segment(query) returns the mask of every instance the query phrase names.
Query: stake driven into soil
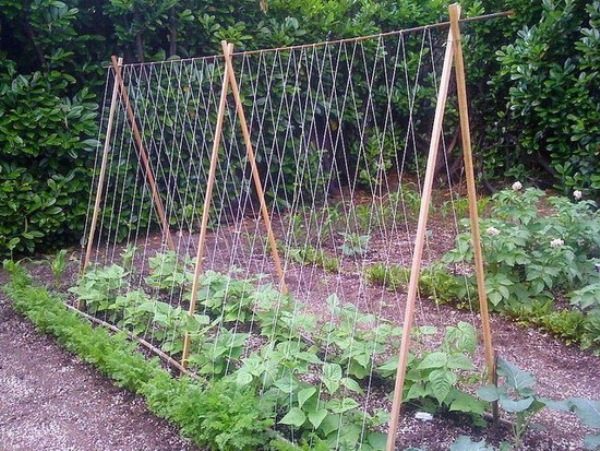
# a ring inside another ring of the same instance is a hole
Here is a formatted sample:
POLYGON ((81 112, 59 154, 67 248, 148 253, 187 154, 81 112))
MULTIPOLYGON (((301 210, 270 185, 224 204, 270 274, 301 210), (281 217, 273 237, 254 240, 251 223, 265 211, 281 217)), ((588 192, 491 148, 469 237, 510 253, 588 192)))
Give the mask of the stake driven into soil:
MULTIPOLYGON (((395 447, 395 443, 407 367, 410 344, 410 333, 414 318, 414 311, 420 273, 422 256, 432 187, 434 166, 442 133, 442 124, 452 64, 454 58, 462 144, 468 192, 469 215, 477 281, 485 356, 489 383, 495 383, 495 362, 485 285, 483 261, 480 239, 479 223, 472 156, 464 63, 459 25, 461 9, 459 3, 449 5, 450 26, 433 127, 426 174, 421 202, 418 226, 407 297, 403 330, 394 395, 387 442, 387 450, 392 451, 395 447)), ((494 418, 497 418, 497 409, 494 405, 494 418)))
MULTIPOLYGON (((202 263, 205 247, 208 223, 208 219, 212 201, 212 195, 216 177, 216 172, 218 159, 218 155, 222 137, 222 132, 229 86, 229 78, 226 72, 224 71, 221 91, 217 114, 217 119, 210 163, 209 172, 206 189, 198 244, 193 278, 190 296, 189 315, 193 316, 195 313, 198 288, 199 290, 200 277, 203 267, 202 263)), ((184 335, 184 340, 181 361, 182 368, 187 368, 189 354, 190 352, 190 334, 186 331, 184 335)), ((226 57, 232 49, 224 44, 223 49, 226 57)))
MULTIPOLYGON (((244 110, 240 95, 231 56, 233 47, 230 43, 230 51, 225 54, 226 70, 228 75, 232 93, 235 101, 237 113, 239 120, 244 142, 246 147, 246 152, 251 168, 254 185, 259 199, 261 212, 267 233, 271 253, 279 280, 279 289, 284 294, 288 294, 288 289, 285 280, 285 276, 278 251, 278 246, 273 231, 269 211, 265 199, 264 192, 252 144, 244 110)), ((227 44, 224 40, 222 44, 225 53, 227 44)))
POLYGON ((454 42, 454 52, 455 70, 462 145, 468 194, 469 215, 476 276, 485 356, 489 383, 493 384, 495 376, 495 361, 485 283, 483 255, 481 245, 477 200, 472 154, 466 84, 466 79, 462 49, 460 27, 459 23, 460 17, 460 5, 456 3, 449 6, 449 13, 451 21, 451 29, 454 42))
POLYGON ((94 206, 92 213, 92 220, 91 220, 85 256, 82 262, 81 273, 85 273, 91 257, 93 247, 96 228, 105 180, 107 164, 115 112, 117 103, 117 98, 119 90, 119 86, 117 82, 117 72, 120 74, 123 62, 123 58, 118 58, 116 66, 113 66, 114 73, 113 86, 105 139, 104 143, 103 150, 94 206))
POLYGON ((402 336, 394 392, 392 408, 389 425, 386 451, 393 451, 395 447, 395 442, 398 426, 400 410, 402 403, 402 396, 407 368, 410 343, 410 332, 412 327, 416 300, 429 211, 430 207, 435 166, 441 139, 443 119, 451 72, 454 42, 452 38, 452 30, 448 34, 443 66, 436 106, 426 171, 421 200, 417 230, 407 295, 402 336))

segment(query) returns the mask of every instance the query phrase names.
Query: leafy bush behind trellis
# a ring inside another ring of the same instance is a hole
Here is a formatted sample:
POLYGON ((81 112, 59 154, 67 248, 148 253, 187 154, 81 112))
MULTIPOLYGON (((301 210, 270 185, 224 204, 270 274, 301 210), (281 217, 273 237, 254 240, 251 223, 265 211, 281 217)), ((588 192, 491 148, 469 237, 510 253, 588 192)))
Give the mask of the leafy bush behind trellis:
MULTIPOLYGON (((218 52, 221 38, 233 42, 238 49, 268 47, 358 35, 434 22, 446 17, 445 1, 419 2, 323 2, 318 0, 286 2, 225 1, 213 2, 156 0, 135 2, 112 0, 98 4, 80 0, 41 0, 31 3, 0 0, 0 51, 4 60, 0 68, 0 122, 1 132, 3 226, 0 235, 0 253, 29 252, 68 242, 81 235, 88 194, 92 140, 97 137, 97 123, 92 114, 101 95, 104 76, 99 64, 111 53, 122 53, 127 61, 165 58, 175 54, 186 57, 218 52)), ((484 153, 482 174, 486 180, 509 173, 534 176, 540 167, 552 175, 541 177, 564 188, 581 188, 597 194, 599 188, 598 157, 598 25, 600 2, 547 1, 536 3, 522 0, 462 2, 468 15, 514 8, 515 19, 479 23, 468 26, 474 31, 466 39, 475 149, 484 153), (489 55, 509 43, 495 59, 489 55), (515 38, 517 30, 529 25, 515 38)), ((427 118, 420 118, 427 130, 427 118)))

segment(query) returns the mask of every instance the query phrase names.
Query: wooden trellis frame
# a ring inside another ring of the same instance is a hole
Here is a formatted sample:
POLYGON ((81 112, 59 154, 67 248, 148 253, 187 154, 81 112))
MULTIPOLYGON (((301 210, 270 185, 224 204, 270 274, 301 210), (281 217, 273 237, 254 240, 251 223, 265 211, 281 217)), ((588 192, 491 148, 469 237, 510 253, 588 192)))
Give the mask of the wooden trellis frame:
MULTIPOLYGON (((438 151, 441 142, 444 113, 453 65, 456 80, 461 136, 467 186, 471 236, 474 252, 475 268, 480 309, 481 327, 488 380, 493 383, 495 372, 495 361, 485 286, 484 273, 470 135, 466 80, 460 33, 460 5, 454 4, 449 6, 450 26, 439 88, 423 189, 406 303, 402 336, 387 443, 387 451, 394 449, 410 346, 410 333, 414 319, 416 300, 436 163, 438 151)), ((211 207, 228 98, 231 91, 245 147, 245 153, 249 163, 273 261, 282 293, 288 293, 285 276, 274 234, 247 122, 232 61, 233 45, 223 40, 222 44, 224 69, 210 160, 210 164, 196 253, 188 314, 194 315, 201 278, 208 226, 208 218, 211 207)), ((115 110, 120 99, 126 111, 139 161, 143 165, 164 240, 170 249, 175 249, 164 207, 128 94, 121 75, 122 60, 113 56, 111 61, 114 74, 114 82, 95 200, 95 206, 88 235, 86 252, 82 265, 83 272, 87 268, 91 255, 103 191, 115 110)), ((191 336, 185 333, 180 369, 185 372, 190 352, 191 336)), ((506 16, 506 12, 466 20, 506 16)), ((361 37, 354 40, 363 40, 369 37, 361 37)))
POLYGON ((106 133, 103 149, 92 220, 89 228, 85 254, 82 264, 82 273, 85 273, 90 261, 93 247, 101 201, 103 193, 111 138, 115 111, 120 99, 124 106, 134 140, 134 144, 139 160, 143 166, 147 182, 150 188, 151 194, 155 209, 159 218, 162 233, 169 249, 174 250, 175 246, 170 230, 163 203, 161 199, 153 170, 149 160, 137 122, 133 108, 130 101, 128 91, 123 81, 121 73, 122 65, 122 59, 112 55, 111 59, 114 81, 106 133))
POLYGON ((442 126, 453 62, 454 63, 462 146, 465 168, 465 176, 467 183, 471 238, 474 251, 475 268, 482 326, 482 333, 488 381, 492 383, 495 377, 495 362, 485 284, 483 258, 481 247, 477 203, 471 146, 466 81, 459 23, 461 10, 459 3, 449 5, 450 24, 432 131, 426 172, 422 193, 418 225, 409 281, 402 336, 386 449, 390 451, 394 451, 397 432, 410 347, 410 335, 414 319, 417 294, 429 211, 430 207, 435 166, 442 133, 442 126))

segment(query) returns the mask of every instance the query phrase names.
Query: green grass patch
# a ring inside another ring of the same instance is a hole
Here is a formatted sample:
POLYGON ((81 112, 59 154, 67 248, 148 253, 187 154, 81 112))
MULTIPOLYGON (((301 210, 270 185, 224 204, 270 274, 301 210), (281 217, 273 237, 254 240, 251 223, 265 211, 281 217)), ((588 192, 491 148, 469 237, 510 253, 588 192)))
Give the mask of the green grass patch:
POLYGON ((289 249, 289 255, 291 259, 297 263, 305 265, 311 264, 322 268, 326 271, 332 273, 339 273, 340 269, 340 262, 338 258, 327 255, 327 254, 324 250, 315 248, 309 245, 307 245, 301 248, 293 249, 289 249))

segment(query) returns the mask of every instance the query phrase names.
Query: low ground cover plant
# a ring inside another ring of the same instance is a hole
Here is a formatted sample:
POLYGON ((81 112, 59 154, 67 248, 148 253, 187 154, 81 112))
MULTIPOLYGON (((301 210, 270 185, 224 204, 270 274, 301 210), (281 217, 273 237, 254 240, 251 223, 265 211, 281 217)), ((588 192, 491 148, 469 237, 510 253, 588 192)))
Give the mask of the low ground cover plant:
MULTIPOLYGON (((594 202, 575 198, 573 201, 563 196, 548 196, 543 191, 533 188, 523 189, 516 182, 512 189, 503 190, 492 197, 490 217, 481 220, 482 244, 486 266, 486 286, 488 299, 492 307, 511 316, 536 323, 555 334, 580 343, 583 348, 597 348, 600 343, 600 299, 597 295, 600 278, 598 267, 600 252, 600 214, 594 202)), ((456 248, 445 255, 443 261, 447 264, 465 263, 473 260, 469 234, 462 234, 457 237, 456 248)))

